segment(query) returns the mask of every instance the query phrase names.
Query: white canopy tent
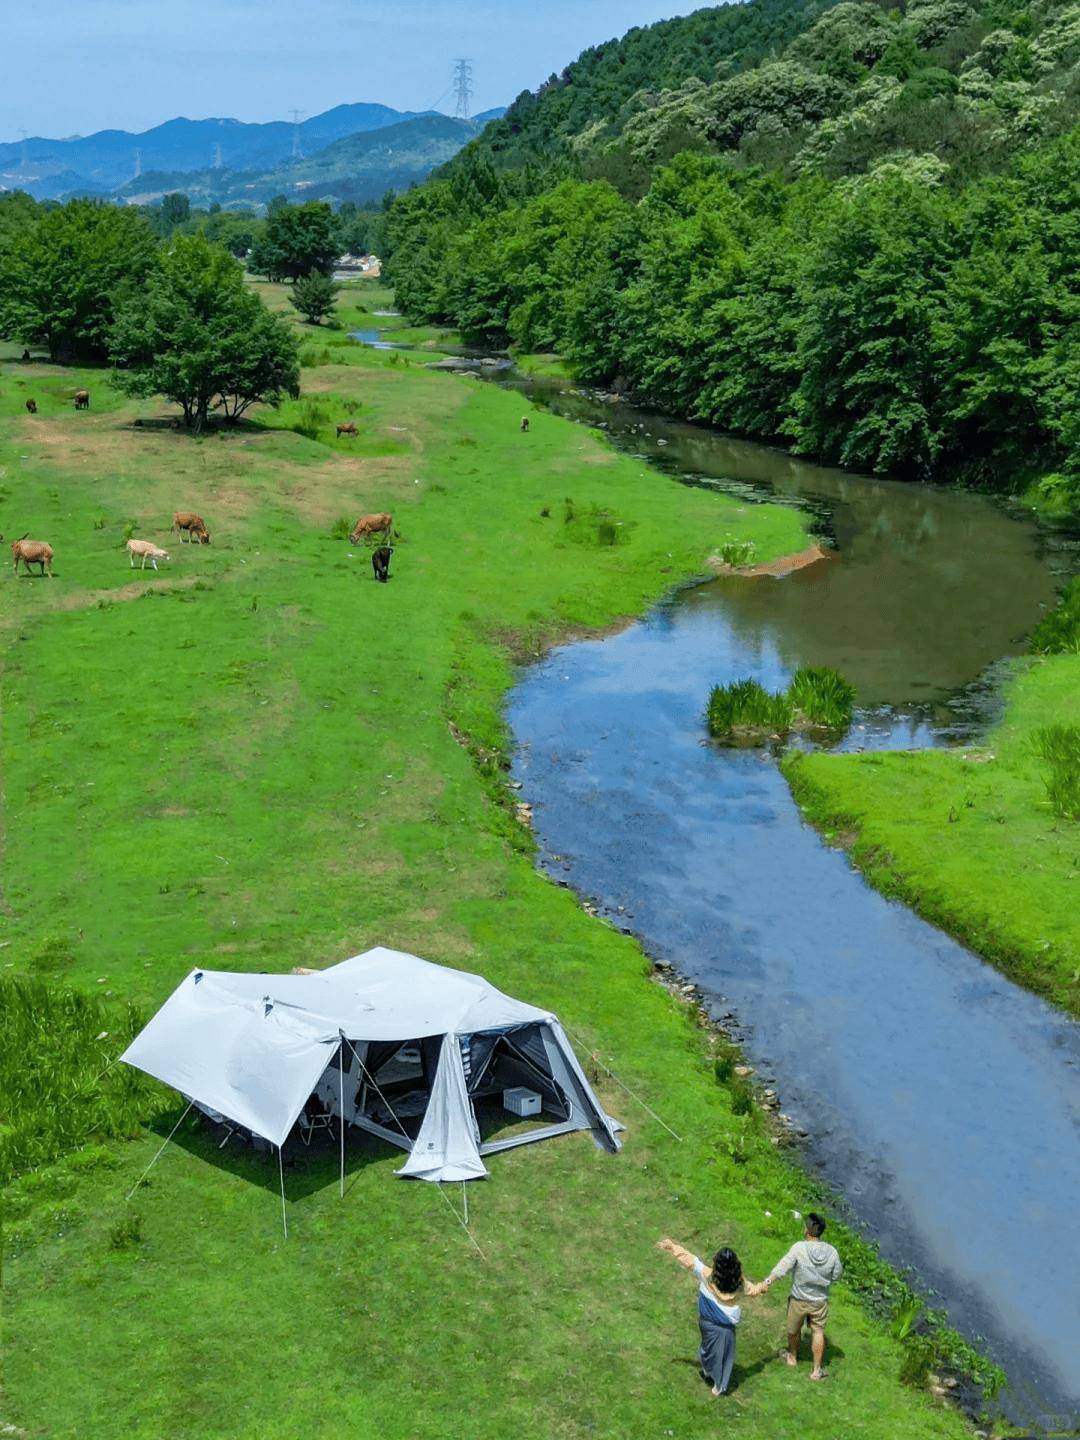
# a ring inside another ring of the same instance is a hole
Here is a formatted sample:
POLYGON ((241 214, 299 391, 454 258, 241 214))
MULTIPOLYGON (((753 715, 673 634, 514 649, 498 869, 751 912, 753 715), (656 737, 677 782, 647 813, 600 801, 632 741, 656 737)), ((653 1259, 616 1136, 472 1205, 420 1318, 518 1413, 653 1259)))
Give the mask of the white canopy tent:
POLYGON ((433 1181, 476 1179, 487 1175, 483 1155, 573 1130, 589 1130, 598 1144, 617 1151, 620 1125, 603 1111, 555 1014, 507 997, 479 976, 453 970, 379 946, 318 973, 275 975, 194 970, 125 1050, 122 1060, 176 1088, 198 1107, 281 1147, 304 1110, 316 1106, 409 1151, 399 1175, 433 1181), (477 1109, 515 1085, 539 1094, 546 1122, 483 1141, 477 1109))

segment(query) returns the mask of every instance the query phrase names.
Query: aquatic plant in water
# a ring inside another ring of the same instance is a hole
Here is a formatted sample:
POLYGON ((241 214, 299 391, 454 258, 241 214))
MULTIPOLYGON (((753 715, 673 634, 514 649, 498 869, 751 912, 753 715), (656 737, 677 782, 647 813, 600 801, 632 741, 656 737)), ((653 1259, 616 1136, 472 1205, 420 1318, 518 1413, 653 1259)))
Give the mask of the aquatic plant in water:
POLYGON ((729 744, 760 744, 770 739, 782 739, 794 728, 818 728, 841 730, 851 722, 855 695, 854 688, 837 672, 828 668, 803 667, 796 672, 787 690, 778 694, 767 691, 757 680, 749 679, 739 680, 725 686, 715 686, 710 693, 706 714, 709 731, 714 738, 729 744))
POLYGON ((755 679, 743 679, 724 686, 714 686, 710 694, 707 710, 707 718, 710 735, 728 743, 760 743, 767 738, 785 736, 791 728, 792 708, 786 694, 771 694, 755 679))
POLYGON ((793 677, 787 693, 794 709, 810 725, 840 730, 850 724, 855 698, 854 687, 836 671, 828 667, 801 667, 793 677))

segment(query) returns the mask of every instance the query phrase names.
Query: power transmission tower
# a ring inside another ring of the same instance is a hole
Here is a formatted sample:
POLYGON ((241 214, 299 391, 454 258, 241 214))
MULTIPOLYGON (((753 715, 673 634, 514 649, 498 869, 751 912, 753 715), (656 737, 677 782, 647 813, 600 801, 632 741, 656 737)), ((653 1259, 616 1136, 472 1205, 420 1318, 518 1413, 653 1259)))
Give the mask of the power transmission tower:
POLYGON ((222 168, 222 160, 221 147, 220 143, 215 143, 213 147, 212 160, 212 169, 219 170, 222 168))
POLYGON ((472 66, 469 58, 457 58, 454 63, 453 85, 455 104, 454 115, 459 118, 468 119, 471 113, 472 87, 472 66))
POLYGON ((136 148, 134 152, 134 174, 133 178, 138 178, 142 175, 141 149, 136 148))
POLYGON ((304 111, 293 108, 289 112, 293 120, 294 130, 291 155, 293 159, 299 159, 303 158, 300 135, 300 124, 304 111))

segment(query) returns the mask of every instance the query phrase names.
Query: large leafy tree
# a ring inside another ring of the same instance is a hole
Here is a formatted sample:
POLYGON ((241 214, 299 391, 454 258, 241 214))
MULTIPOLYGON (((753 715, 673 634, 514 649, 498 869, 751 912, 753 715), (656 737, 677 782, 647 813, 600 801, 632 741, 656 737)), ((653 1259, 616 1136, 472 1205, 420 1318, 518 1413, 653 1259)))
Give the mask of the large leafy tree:
POLYGON ((227 421, 235 421, 256 401, 276 405, 284 395, 299 393, 299 366, 296 342, 287 324, 270 313, 245 283, 241 265, 225 251, 208 243, 202 235, 176 237, 158 256, 143 289, 129 293, 118 314, 111 335, 111 357, 120 368, 117 380, 130 394, 162 394, 182 407, 185 424, 198 431, 205 425, 212 410, 220 409, 227 421))
POLYGON ((314 201, 298 206, 286 205, 270 211, 263 234, 257 239, 249 257, 249 268, 256 273, 266 274, 272 280, 294 280, 314 272, 329 275, 340 250, 339 226, 329 204, 314 201))
POLYGON ((53 359, 104 358, 118 292, 125 286, 140 283, 152 265, 156 240, 142 215, 131 209, 77 199, 54 209, 41 208, 33 222, 20 227, 0 251, 0 333, 24 344, 44 344, 53 359))

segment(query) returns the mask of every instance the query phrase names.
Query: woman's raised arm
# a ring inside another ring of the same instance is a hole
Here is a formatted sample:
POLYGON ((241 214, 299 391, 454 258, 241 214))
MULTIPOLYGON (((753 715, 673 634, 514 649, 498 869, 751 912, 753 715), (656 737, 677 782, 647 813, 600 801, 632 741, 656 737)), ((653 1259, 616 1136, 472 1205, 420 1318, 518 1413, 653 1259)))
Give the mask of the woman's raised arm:
POLYGON ((656 1248, 672 1255, 678 1263, 688 1269, 693 1269, 699 1263, 698 1257, 684 1247, 668 1237, 664 1237, 656 1243, 656 1248))

